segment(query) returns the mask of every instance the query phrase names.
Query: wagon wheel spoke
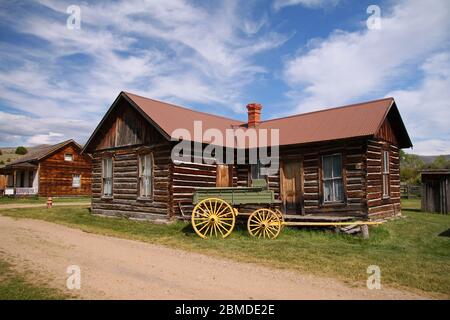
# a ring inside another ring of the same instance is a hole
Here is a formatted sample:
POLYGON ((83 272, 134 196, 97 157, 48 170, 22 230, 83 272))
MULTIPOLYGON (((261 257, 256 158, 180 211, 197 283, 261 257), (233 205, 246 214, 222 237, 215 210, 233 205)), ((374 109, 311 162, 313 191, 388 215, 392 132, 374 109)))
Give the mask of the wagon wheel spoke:
POLYGON ((221 234, 223 238, 224 234, 224 232, 223 234, 222 229, 223 229, 227 230, 220 224, 222 223, 218 223, 217 225, 217 229, 221 234))
POLYGON ((208 227, 209 225, 209 223, 203 226, 203 227, 198 230, 200 232, 205 229, 205 226, 207 229, 206 230, 205 232, 206 234, 209 228, 207 228, 208 227))
POLYGON ((215 211, 215 213, 218 217, 219 215, 219 214, 225 210, 226 210, 226 206, 224 210, 223 208, 221 212, 220 209, 221 209, 223 205, 222 201, 215 211))
POLYGON ((222 221, 222 224, 224 224, 228 226, 232 226, 232 224, 222 221))
POLYGON ((271 232, 271 228, 268 228, 266 229, 269 234, 270 231, 270 235, 271 233, 274 238, 276 235, 272 230, 271 232))
POLYGON ((207 218, 209 215, 206 211, 201 208, 197 208, 199 209, 195 212, 198 216, 201 216, 207 218), (204 211, 203 212, 203 213, 199 211, 200 210, 204 211))
POLYGON ((196 226, 198 227, 203 225, 204 224, 209 222, 210 221, 206 220, 204 221, 203 221, 195 223, 196 226))

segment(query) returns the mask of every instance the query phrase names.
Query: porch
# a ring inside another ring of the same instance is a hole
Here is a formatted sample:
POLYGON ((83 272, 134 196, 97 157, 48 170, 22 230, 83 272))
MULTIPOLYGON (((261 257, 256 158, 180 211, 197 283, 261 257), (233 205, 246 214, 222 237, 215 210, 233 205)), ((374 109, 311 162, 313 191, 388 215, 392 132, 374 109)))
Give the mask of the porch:
POLYGON ((6 177, 6 185, 4 191, 4 196, 25 196, 34 195, 38 194, 39 179, 38 178, 38 166, 34 164, 28 163, 20 163, 6 166, 0 169, 0 174, 5 175, 6 177))

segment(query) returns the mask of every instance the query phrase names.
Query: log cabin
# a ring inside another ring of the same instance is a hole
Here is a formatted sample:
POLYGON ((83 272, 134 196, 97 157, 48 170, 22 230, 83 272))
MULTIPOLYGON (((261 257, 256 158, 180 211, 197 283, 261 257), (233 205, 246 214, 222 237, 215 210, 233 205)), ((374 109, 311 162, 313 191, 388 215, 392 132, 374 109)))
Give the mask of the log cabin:
POLYGON ((0 168, 0 174, 7 175, 7 182, 4 194, 11 196, 40 196, 44 197, 81 196, 91 196, 91 190, 92 161, 89 155, 81 153, 82 147, 73 140, 69 140, 53 145, 44 145, 38 146, 30 150, 27 154, 12 162, 4 167, 0 168))
POLYGON ((251 185, 253 179, 265 178, 268 186, 282 202, 281 209, 286 214, 310 216, 348 216, 366 219, 375 219, 401 214, 400 193, 400 171, 399 149, 413 147, 393 97, 265 121, 261 120, 261 104, 248 104, 248 121, 244 122, 186 108, 125 92, 121 92, 109 109, 82 150, 93 157, 92 188, 92 210, 94 214, 126 217, 136 219, 173 219, 192 210, 192 196, 196 188, 220 186, 243 187, 251 185), (207 161, 172 161, 172 151, 180 139, 176 132, 180 128, 192 134, 192 141, 205 147, 212 142, 203 136, 195 137, 195 121, 201 121, 204 130, 214 129, 221 131, 254 128, 259 131, 276 129, 280 133, 277 145, 279 149, 279 169, 264 177, 260 176, 260 162, 224 164, 207 161))

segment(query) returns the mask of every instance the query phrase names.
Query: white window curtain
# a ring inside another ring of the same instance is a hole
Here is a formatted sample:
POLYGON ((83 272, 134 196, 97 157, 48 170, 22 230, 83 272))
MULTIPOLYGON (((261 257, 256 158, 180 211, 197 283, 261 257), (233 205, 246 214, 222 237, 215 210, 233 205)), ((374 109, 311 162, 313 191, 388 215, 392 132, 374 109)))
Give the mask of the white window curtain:
POLYGON ((140 193, 140 197, 147 198, 151 198, 152 194, 152 166, 153 166, 151 154, 147 154, 143 155, 140 155, 139 160, 139 165, 140 193))
POLYGON ((383 151, 383 197, 385 198, 389 197, 389 151, 383 151))
POLYGON ((73 178, 72 187, 75 188, 80 188, 81 186, 81 176, 79 174, 75 174, 74 176, 73 174, 73 178))
POLYGON ((102 163, 103 183, 103 195, 106 196, 112 196, 112 177, 113 173, 112 166, 112 158, 104 158, 102 163))
POLYGON ((333 154, 335 155, 323 156, 322 160, 323 182, 323 186, 324 202, 340 202, 344 200, 344 196, 342 174, 342 154, 333 154))

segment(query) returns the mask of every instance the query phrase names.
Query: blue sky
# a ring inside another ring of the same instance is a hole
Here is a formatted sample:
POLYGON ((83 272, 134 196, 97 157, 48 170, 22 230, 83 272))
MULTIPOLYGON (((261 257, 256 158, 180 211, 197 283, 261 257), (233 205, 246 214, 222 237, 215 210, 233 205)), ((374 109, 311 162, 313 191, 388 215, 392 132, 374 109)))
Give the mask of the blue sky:
POLYGON ((38 1, 2 1, 0 5, 0 146, 8 146, 52 143, 71 138, 84 143, 119 92, 123 90, 201 110, 245 120, 247 102, 263 103, 263 119, 271 118, 390 96, 395 98, 415 147, 412 151, 421 154, 435 154, 450 153, 450 2, 446 0, 421 1, 416 0, 366 1, 334 0, 199 1, 170 0, 65 1, 42 0, 38 1), (78 5, 81 10, 81 29, 70 29, 66 26, 69 5, 78 5), (366 12, 370 4, 380 7, 381 21, 379 29, 368 29, 366 22, 371 15, 366 12))

